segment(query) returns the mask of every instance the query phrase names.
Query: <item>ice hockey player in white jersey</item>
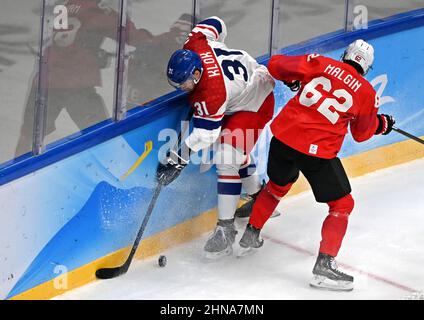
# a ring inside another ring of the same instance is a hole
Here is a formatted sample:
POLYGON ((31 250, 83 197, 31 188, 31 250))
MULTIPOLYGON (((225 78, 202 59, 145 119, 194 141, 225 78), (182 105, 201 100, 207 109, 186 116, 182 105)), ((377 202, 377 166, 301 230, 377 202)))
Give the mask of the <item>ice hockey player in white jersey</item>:
POLYGON ((223 43, 227 33, 225 23, 219 18, 214 16, 201 21, 191 32, 182 49, 174 52, 169 61, 167 69, 167 76, 170 84, 189 93, 188 99, 193 111, 193 130, 184 143, 179 152, 171 152, 166 163, 159 166, 157 174, 158 181, 165 185, 171 183, 189 162, 189 153, 184 151, 196 152, 209 147, 216 142, 219 144, 214 159, 218 177, 218 221, 215 230, 205 244, 206 257, 214 258, 232 254, 232 246, 237 232, 234 226, 234 218, 242 187, 252 196, 252 201, 243 207, 248 211, 261 188, 260 180, 250 154, 257 141, 261 131, 272 118, 274 110, 274 99, 273 90, 275 83, 265 66, 258 64, 256 60, 243 50, 230 49, 223 43))

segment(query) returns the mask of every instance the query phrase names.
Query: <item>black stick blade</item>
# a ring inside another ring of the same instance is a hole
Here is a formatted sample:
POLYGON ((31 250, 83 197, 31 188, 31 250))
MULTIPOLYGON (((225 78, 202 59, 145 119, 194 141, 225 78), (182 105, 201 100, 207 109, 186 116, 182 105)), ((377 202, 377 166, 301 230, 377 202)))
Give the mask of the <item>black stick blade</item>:
POLYGON ((126 272, 125 268, 121 267, 116 267, 114 268, 102 268, 97 270, 95 274, 98 279, 109 279, 117 277, 121 275, 126 272))

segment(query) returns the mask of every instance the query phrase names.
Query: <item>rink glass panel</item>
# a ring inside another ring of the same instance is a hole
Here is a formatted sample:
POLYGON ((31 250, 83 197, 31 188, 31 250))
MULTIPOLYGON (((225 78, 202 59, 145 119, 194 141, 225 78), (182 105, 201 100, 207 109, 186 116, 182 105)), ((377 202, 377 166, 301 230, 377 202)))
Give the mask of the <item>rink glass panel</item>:
POLYGON ((0 112, 1 116, 0 135, 0 164, 30 151, 32 146, 33 112, 35 100, 32 95, 32 89, 36 87, 37 57, 40 28, 40 5, 39 1, 17 0, 2 0, 0 14, 0 112), (25 110, 30 111, 25 114, 25 110))
MULTIPOLYGON (((393 15, 417 9, 424 8, 424 0, 401 0, 403 1, 395 0, 350 0, 350 6, 352 7, 352 11, 356 6, 365 6, 367 10, 368 16, 368 20, 371 21, 372 20, 385 18, 393 15)), ((356 9, 359 11, 359 8, 356 9)))
MULTIPOLYGON (((46 135, 44 142, 47 144, 80 131, 111 117, 113 113, 114 101, 116 42, 119 15, 118 10, 118 0, 101 1, 93 0, 83 1, 60 1, 55 4, 66 4, 68 11, 68 29, 57 28, 51 23, 45 33, 52 32, 52 39, 48 44, 48 81, 46 135)), ((53 7, 47 7, 44 15, 53 16, 53 7)))
POLYGON ((171 54, 182 47, 192 27, 193 0, 178 0, 178 6, 174 0, 129 0, 128 25, 134 25, 128 28, 128 40, 126 48, 127 66, 125 73, 126 85, 123 89, 126 93, 128 110, 144 104, 174 90, 167 81, 166 72, 166 67, 171 54))
POLYGON ((345 5, 345 1, 335 0, 322 0, 318 1, 314 0, 279 0, 280 4, 279 14, 278 37, 278 47, 281 48, 301 42, 323 34, 342 29, 344 25, 345 5))
POLYGON ((230 1, 220 0, 197 0, 197 13, 200 20, 212 16, 218 16, 223 19, 227 27, 227 37, 225 41, 226 45, 232 49, 241 49, 247 51, 252 57, 258 57, 268 53, 269 43, 269 36, 271 20, 271 0, 258 0, 254 1, 244 0, 234 0, 230 1))

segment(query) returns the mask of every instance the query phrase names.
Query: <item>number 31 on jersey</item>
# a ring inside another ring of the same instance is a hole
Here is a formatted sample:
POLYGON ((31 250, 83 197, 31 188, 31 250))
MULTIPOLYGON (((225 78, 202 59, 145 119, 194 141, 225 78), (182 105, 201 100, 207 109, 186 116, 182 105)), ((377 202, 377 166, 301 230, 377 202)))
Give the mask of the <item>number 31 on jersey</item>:
POLYGON ((206 107, 206 105, 205 101, 200 101, 202 102, 195 102, 193 106, 194 106, 195 110, 196 108, 197 115, 202 116, 209 115, 209 113, 206 107))

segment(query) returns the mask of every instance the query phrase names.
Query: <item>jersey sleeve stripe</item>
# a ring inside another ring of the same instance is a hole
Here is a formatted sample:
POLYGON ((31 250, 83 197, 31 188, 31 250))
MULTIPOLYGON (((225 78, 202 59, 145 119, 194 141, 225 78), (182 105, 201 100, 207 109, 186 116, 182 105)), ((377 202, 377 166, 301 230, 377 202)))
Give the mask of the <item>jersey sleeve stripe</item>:
POLYGON ((209 120, 209 119, 214 120, 220 120, 225 116, 222 114, 218 114, 220 115, 209 115, 205 117, 202 117, 204 120, 205 118, 209 120))
POLYGON ((195 128, 199 128, 208 130, 212 130, 217 129, 221 127, 222 122, 220 119, 216 120, 212 120, 201 118, 193 117, 193 124, 195 128))
POLYGON ((221 22, 217 19, 211 18, 209 18, 204 20, 200 22, 199 23, 199 24, 212 26, 213 27, 217 30, 218 34, 222 33, 222 27, 221 22))
POLYGON ((207 26, 202 25, 198 25, 192 30, 195 32, 196 32, 196 28, 197 28, 210 31, 214 34, 216 40, 217 39, 219 38, 219 35, 215 28, 214 28, 207 26))
POLYGON ((209 120, 210 121, 219 121, 223 119, 224 115, 225 114, 216 114, 212 115, 204 115, 200 116, 198 115, 194 115, 193 118, 209 120))

